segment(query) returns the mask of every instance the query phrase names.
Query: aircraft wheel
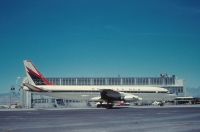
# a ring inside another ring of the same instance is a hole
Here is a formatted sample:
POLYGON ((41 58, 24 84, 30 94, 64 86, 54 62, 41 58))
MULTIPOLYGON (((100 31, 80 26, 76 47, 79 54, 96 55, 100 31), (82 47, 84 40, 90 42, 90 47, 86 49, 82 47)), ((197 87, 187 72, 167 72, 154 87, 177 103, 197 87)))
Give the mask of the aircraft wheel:
POLYGON ((113 104, 107 104, 106 107, 108 109, 112 109, 113 108, 113 104))

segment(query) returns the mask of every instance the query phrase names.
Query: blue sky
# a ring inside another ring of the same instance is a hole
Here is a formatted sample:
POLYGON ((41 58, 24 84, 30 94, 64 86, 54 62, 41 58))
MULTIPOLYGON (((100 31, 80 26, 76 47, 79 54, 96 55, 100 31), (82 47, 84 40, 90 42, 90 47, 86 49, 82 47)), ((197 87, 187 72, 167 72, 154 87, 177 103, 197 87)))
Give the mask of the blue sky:
POLYGON ((164 1, 156 0, 128 0, 124 1, 120 0, 66 0, 55 1, 47 0, 24 0, 24 1, 7 0, 5 1, 0 1, 0 58, 1 63, 0 68, 0 75, 1 81, 0 92, 7 92, 11 85, 15 85, 17 76, 25 77, 24 68, 22 62, 25 58, 32 60, 44 75, 49 77, 90 76, 101 76, 99 77, 112 76, 157 76, 161 73, 175 74, 179 78, 185 79, 187 87, 196 87, 200 86, 200 26, 200 2, 197 0, 168 0, 164 1))

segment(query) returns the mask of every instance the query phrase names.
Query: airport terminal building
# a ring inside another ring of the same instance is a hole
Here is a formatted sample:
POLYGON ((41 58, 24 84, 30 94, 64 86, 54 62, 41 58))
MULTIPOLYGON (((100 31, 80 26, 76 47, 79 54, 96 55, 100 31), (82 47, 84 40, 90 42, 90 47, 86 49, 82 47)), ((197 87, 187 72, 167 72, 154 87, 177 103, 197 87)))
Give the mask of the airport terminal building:
MULTIPOLYGON (((56 85, 83 85, 83 86, 88 85, 96 86, 98 85, 105 86, 105 89, 107 85, 118 86, 146 86, 152 86, 165 88, 171 93, 175 94, 180 97, 181 97, 185 96, 186 92, 186 90, 184 86, 184 80, 182 79, 178 79, 175 75, 169 76, 166 74, 160 74, 160 76, 156 77, 119 77, 121 76, 115 77, 77 77, 79 78, 74 77, 60 78, 55 78, 51 77, 47 78, 50 82, 56 85)), ((42 107, 40 106, 47 107, 53 107, 61 105, 61 106, 66 107, 71 105, 78 104, 80 105, 81 102, 77 100, 69 100, 55 99, 51 97, 46 96, 33 93, 27 92, 24 91, 22 95, 22 101, 24 105, 25 106, 29 108, 32 107, 42 107)))

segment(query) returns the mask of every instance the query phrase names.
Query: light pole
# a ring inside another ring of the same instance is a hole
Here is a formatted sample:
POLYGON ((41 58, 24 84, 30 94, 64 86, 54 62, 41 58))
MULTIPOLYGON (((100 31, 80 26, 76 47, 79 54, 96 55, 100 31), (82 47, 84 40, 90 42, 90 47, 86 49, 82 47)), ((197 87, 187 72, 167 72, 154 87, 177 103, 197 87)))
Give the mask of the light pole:
POLYGON ((20 108, 21 107, 25 106, 24 105, 24 95, 23 86, 21 85, 24 78, 19 76, 17 77, 15 83, 16 81, 16 87, 18 90, 18 91, 17 95, 20 96, 19 101, 20 108))
POLYGON ((11 86, 10 93, 10 107, 11 109, 12 100, 12 96, 15 90, 15 87, 13 86, 11 86))

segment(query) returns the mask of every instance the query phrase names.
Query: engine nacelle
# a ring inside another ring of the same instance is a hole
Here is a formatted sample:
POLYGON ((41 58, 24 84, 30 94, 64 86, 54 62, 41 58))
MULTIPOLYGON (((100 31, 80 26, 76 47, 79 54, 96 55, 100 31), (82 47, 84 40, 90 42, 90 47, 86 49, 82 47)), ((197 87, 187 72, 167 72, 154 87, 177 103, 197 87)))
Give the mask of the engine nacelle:
POLYGON ((131 94, 127 94, 123 93, 122 95, 124 96, 124 100, 127 101, 139 101, 143 99, 139 97, 131 94))

